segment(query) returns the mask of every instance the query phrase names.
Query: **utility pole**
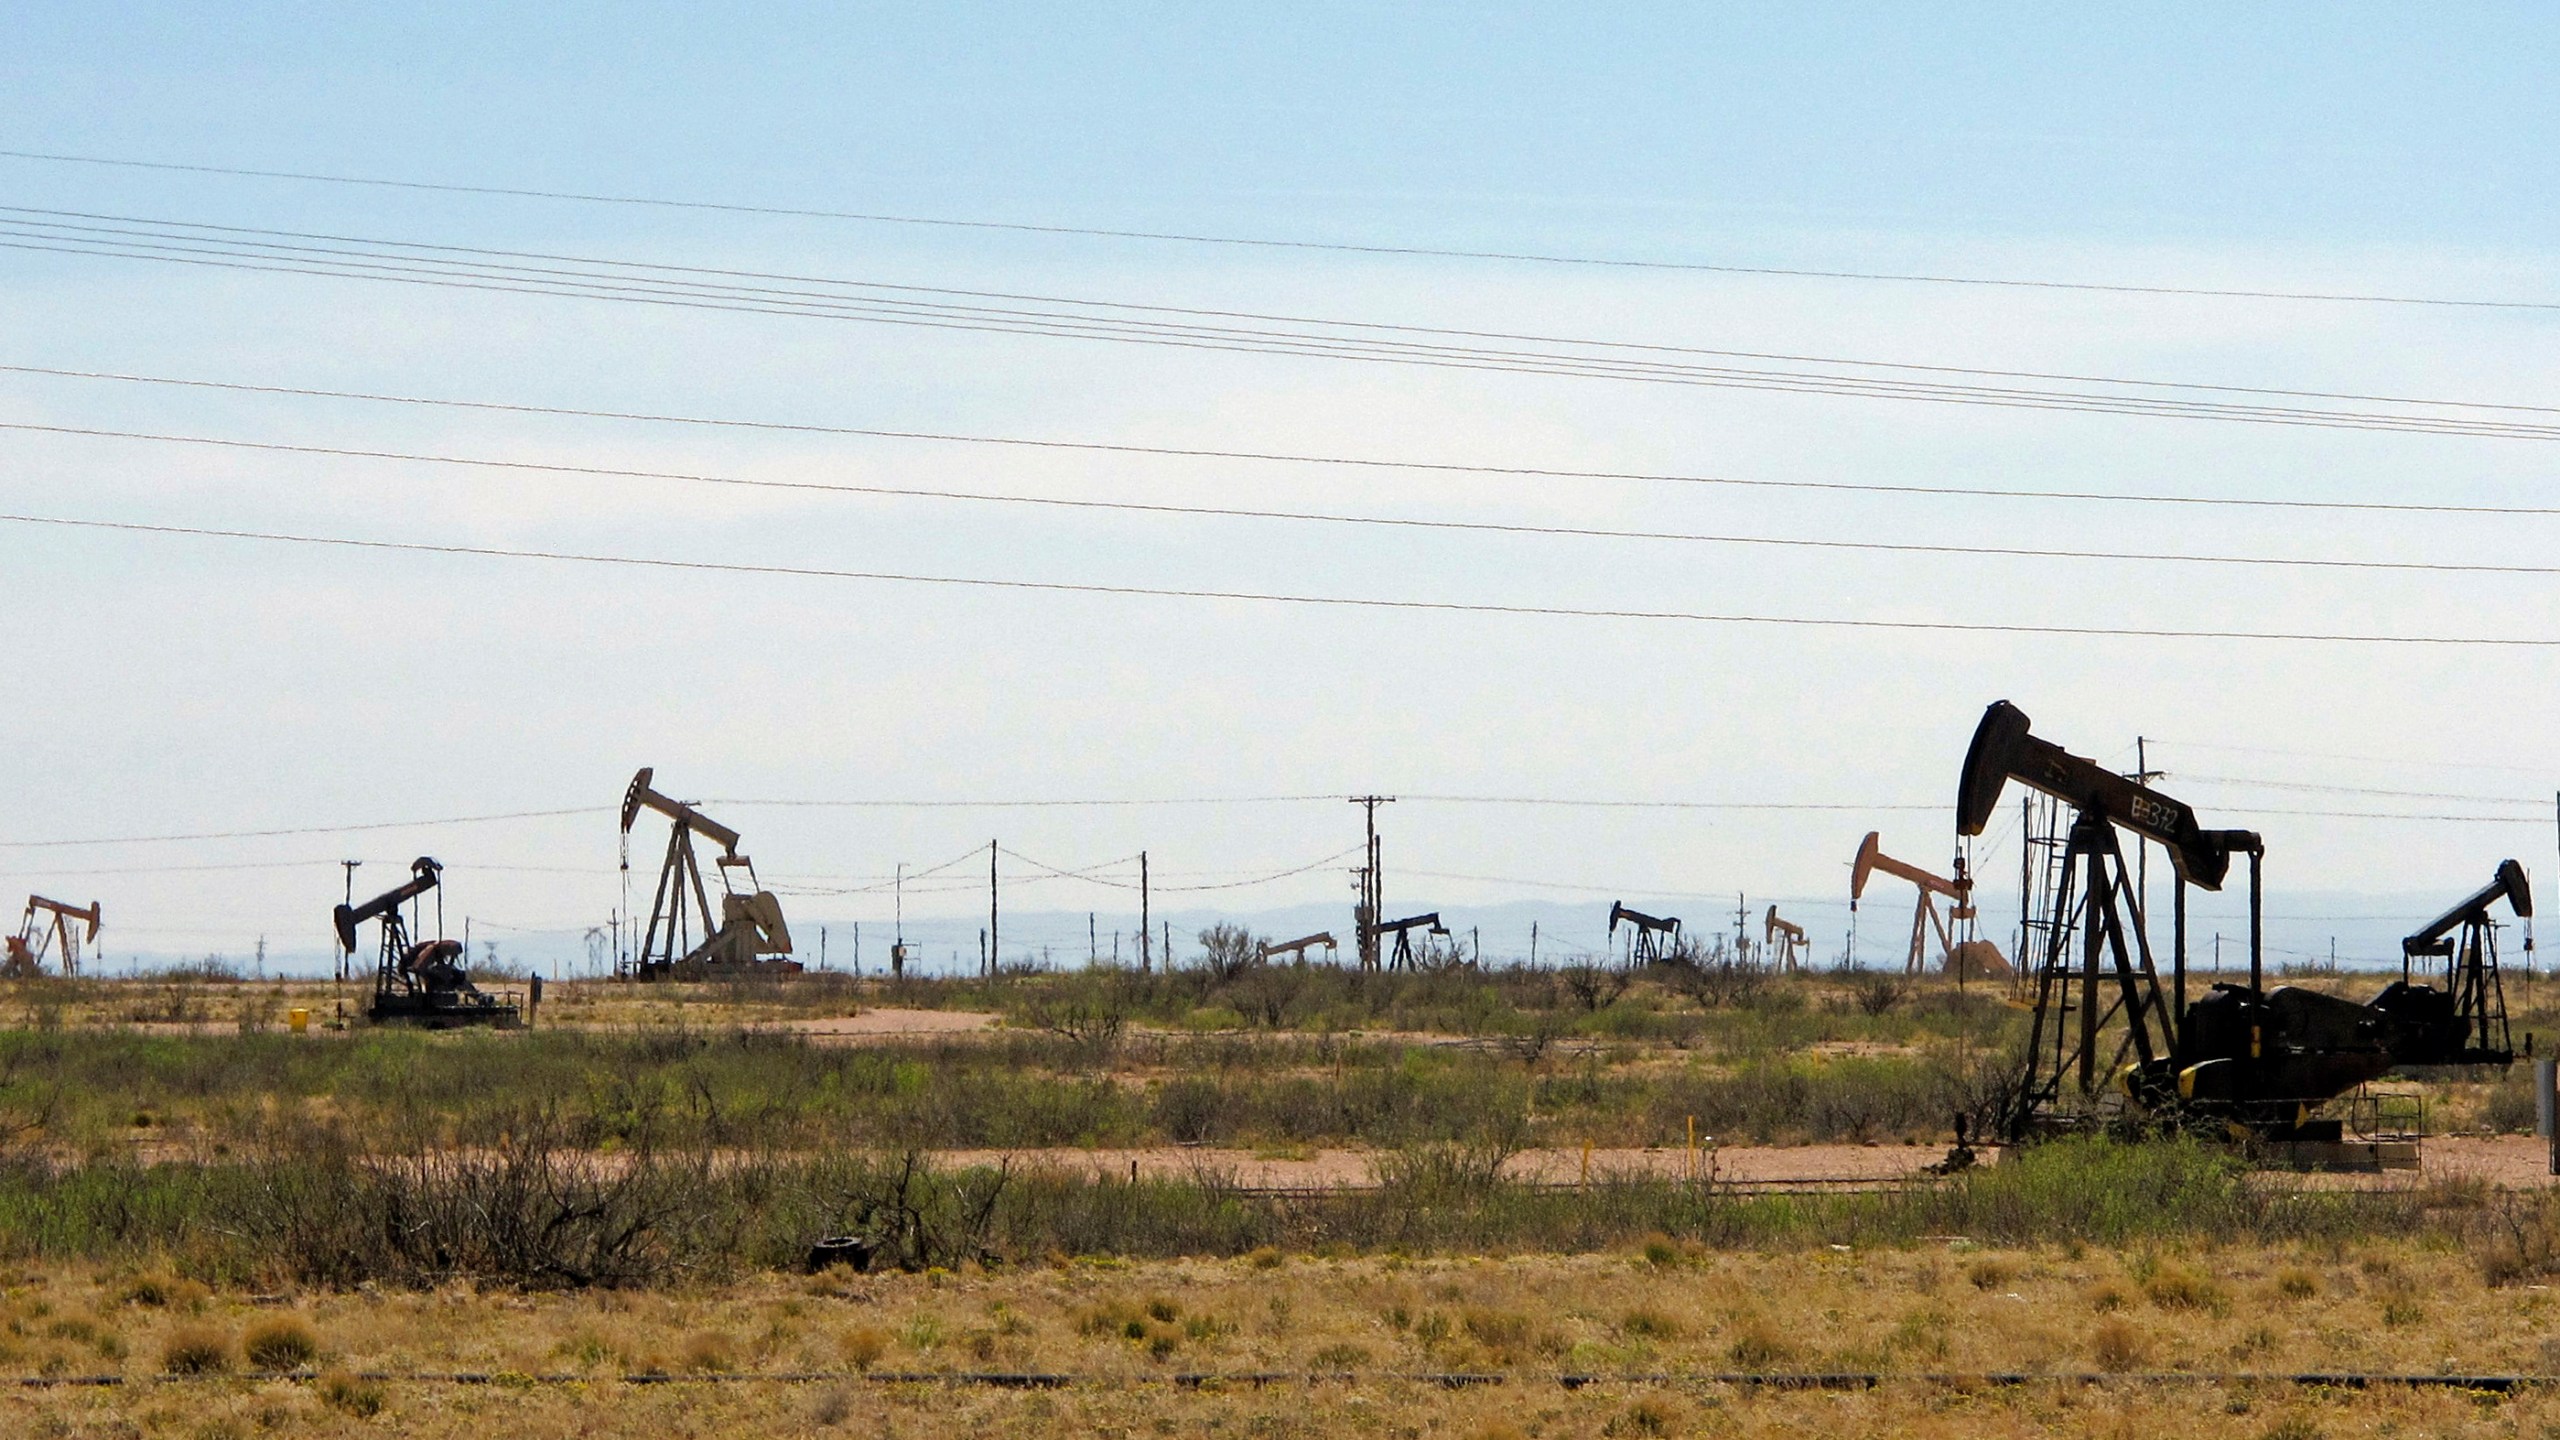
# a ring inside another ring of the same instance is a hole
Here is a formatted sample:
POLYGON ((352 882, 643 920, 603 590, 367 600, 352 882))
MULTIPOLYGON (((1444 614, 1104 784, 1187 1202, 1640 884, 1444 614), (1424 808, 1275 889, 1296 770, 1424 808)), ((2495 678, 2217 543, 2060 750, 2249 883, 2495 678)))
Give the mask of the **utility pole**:
POLYGON ((1141 924, 1137 937, 1137 950, 1142 975, 1151 972, 1151 956, 1150 937, 1151 931, 1149 862, 1147 852, 1142 850, 1139 857, 1141 870, 1141 924))
POLYGON ((898 862, 894 877, 893 942, 891 956, 893 980, 902 980, 907 950, 903 935, 903 862, 898 862))
MULTIPOLYGON (((343 866, 345 877, 345 904, 352 910, 352 878, 355 871, 363 862, 359 860, 343 860, 339 862, 343 866)), ((347 954, 341 948, 337 963, 337 980, 342 985, 347 979, 347 954)))
POLYGON ((998 925, 998 877, 997 873, 998 841, 991 839, 989 878, 990 883, 988 944, 985 961, 985 974, 991 979, 997 970, 998 925))
MULTIPOLYGON (((2141 921, 2147 924, 2148 904, 2147 861, 2150 843, 2137 834, 2137 879, 2136 912, 2141 921)), ((2131 778, 2138 784, 2147 787, 2166 777, 2166 772, 2150 770, 2147 763, 2147 738, 2137 735, 2137 770, 2131 778)))
POLYGON ((861 935, 859 921, 853 924, 853 961, 852 972, 855 979, 859 980, 861 973, 861 935))
POLYGON ((1393 802, 1393 798, 1373 794, 1351 797, 1349 802, 1363 806, 1366 835, 1363 866, 1359 871, 1359 897, 1355 905, 1356 948, 1359 966, 1364 972, 1380 969, 1378 925, 1383 915, 1383 884, 1380 843, 1375 820, 1377 805, 1393 802))
POLYGON ((1095 912, 1089 912, 1088 919, 1089 941, 1089 968, 1098 964, 1098 919, 1095 912))
POLYGON ((1538 922, 1533 920, 1530 939, 1529 956, 1529 962, 1530 968, 1535 969, 1537 964, 1537 955, 1539 936, 1538 922))

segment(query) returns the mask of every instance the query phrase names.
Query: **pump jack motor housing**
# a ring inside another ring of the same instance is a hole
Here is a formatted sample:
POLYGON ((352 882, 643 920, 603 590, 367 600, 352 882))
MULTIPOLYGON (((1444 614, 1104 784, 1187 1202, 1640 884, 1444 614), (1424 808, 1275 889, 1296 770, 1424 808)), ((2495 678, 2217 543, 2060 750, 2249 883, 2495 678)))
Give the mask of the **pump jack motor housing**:
POLYGON ((1984 712, 1958 779, 1958 833, 1980 836, 2011 779, 2054 797, 2074 811, 2069 838, 2057 857, 2040 924, 2042 952, 2018 957, 2036 981, 2030 1041, 2003 1131, 2011 1138, 2138 1113, 2158 1121, 2270 1139, 2336 1141, 2343 1126, 2314 1113, 2339 1096, 2402 1065, 2509 1064, 2513 1058, 2488 906, 2503 900, 2520 919, 2532 913, 2523 867, 2507 860, 2486 887, 2404 942, 2404 975, 2364 1005, 2303 987, 2263 988, 2262 841, 2254 831, 2205 829, 2188 805, 2034 736, 2026 714, 2003 700, 1984 712), (2186 1000, 2186 890, 2220 890, 2236 853, 2249 856, 2250 981, 2217 985, 2191 1005, 2186 1000), (2118 839, 2121 830, 2166 849, 2173 865, 2172 989, 2163 996, 2142 906, 2118 839), (2444 989, 2422 981, 2413 969, 2419 958, 2444 960, 2444 989))

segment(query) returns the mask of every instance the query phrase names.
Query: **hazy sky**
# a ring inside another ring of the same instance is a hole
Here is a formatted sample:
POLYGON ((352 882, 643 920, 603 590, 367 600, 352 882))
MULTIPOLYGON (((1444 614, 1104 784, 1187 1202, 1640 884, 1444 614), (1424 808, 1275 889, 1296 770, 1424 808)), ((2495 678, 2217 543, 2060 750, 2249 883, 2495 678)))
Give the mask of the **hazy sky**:
MULTIPOLYGON (((1358 812, 1338 800, 1028 809, 782 807, 765 803, 1386 795, 1826 803, 1877 809, 1748 812, 1401 802, 1387 809, 1390 906, 1774 900, 1834 935, 1857 837, 1942 864, 1957 761, 1984 704, 2013 698, 2058 742, 2129 770, 2136 735, 2210 823, 2264 830, 2294 943, 2484 882, 2498 857, 2552 854, 2551 650, 1965 634, 1337 609, 350 551, 1 524, 12 687, 0 723, 0 884, 106 903, 111 953, 316 947, 348 857, 376 890, 421 851, 447 860, 453 905, 505 936, 600 923, 620 901, 612 807, 637 765, 731 821, 802 923, 888 919, 881 878, 1002 839, 1024 911, 1130 910, 1127 891, 1039 875, 1148 852, 1164 886, 1291 878, 1165 898, 1190 910, 1346 903, 1358 812), (579 814, 407 829, 84 846, 49 842, 356 825, 540 810, 579 814)), ((0 150, 911 216, 1724 265, 2560 303, 2552 278, 2560 21, 2546 7, 2150 7, 2116 16, 2046 7, 704 6, 107 6, 34 3, 0 11, 0 150)), ((2551 442, 2148 418, 1384 365, 523 296, 0 249, 0 364, 828 426, 1788 481, 2462 505, 2550 506, 2551 442)), ((1863 552, 1367 528, 579 477, 0 430, 0 506, 12 514, 936 576, 1802 618, 2560 638, 2552 577, 1863 552)), ((2534 406, 2555 401, 2554 310, 2105 293, 1249 248, 479 196, 0 158, 0 205, 931 286, 1758 352, 2534 406)), ((2055 550, 2552 565, 2555 520, 1872 494, 1178 459, 477 412, 0 373, 0 421, 826 483, 1541 525, 2055 550)), ((980 897, 920 882, 907 909, 966 923, 980 897)), ((632 857, 644 893, 662 838, 642 832, 632 857)))

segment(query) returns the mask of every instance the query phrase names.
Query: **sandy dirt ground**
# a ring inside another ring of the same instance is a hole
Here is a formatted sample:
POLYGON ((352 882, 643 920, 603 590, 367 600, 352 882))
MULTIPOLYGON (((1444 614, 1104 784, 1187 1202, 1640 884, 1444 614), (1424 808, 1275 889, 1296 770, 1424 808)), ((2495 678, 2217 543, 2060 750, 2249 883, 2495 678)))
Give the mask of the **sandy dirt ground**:
POLYGON ((984 1031, 997 1027, 1000 1016, 978 1012, 878 1007, 866 1009, 852 1016, 789 1020, 757 1028, 802 1035, 817 1043, 849 1043, 898 1038, 933 1038, 984 1031))

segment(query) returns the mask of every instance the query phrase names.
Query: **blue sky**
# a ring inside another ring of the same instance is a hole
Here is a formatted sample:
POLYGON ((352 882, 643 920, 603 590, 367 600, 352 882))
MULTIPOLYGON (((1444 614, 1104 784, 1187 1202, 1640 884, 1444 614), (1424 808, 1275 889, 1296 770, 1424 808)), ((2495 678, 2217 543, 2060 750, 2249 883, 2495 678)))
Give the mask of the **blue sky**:
MULTIPOLYGON (((2552 278, 2555 17, 2538 7, 2145 7, 1139 7, 112 7, 26 4, 0 15, 0 149, 868 212, 1666 260, 2240 288, 2560 299, 2552 278)), ((2502 854, 2547 850, 2549 658, 2134 641, 2062 644, 1338 613, 622 574, 23 530, 7 533, 23 694, 0 723, 1 839, 56 840, 608 805, 639 763, 704 800, 1413 792, 1911 803, 1941 798, 1980 706, 2007 694, 2072 747, 2124 765, 2140 733, 2216 821, 2265 828, 2307 947, 2323 920, 2473 887, 2502 854), (2276 813, 2392 809, 2508 817, 2443 823, 2276 813)), ((2506 503, 2550 498, 2544 444, 2276 429, 1442 373, 730 316, 0 251, 0 362, 539 403, 1130 442, 1839 480, 2506 503)), ((17 512, 684 557, 1124 583, 1869 617, 2544 634, 2560 616, 2547 577, 2363 578, 2034 561, 1842 559, 1583 541, 1354 535, 1252 524, 728 495, 0 434, 0 496, 17 512)), ((1868 358, 2548 404, 2551 314, 2053 293, 1229 249, 459 196, 0 159, 0 203, 914 283, 1868 358)), ((2062 547, 2544 562, 2552 522, 2314 518, 1453 481, 968 451, 227 396, 0 376, 0 419, 604 464, 1486 520, 2062 547)), ((1390 835, 1416 904, 1495 906, 1560 875, 1629 897, 1747 893, 1838 910, 1844 862, 1867 827, 1920 857, 1951 849, 1942 817, 1489 810, 1414 805, 1390 835)), ((987 839, 1076 865, 1149 849, 1199 882, 1283 870, 1354 842, 1348 808, 883 813, 741 808, 760 867, 806 881, 797 914, 880 920, 872 878, 987 839)), ((0 851, 0 884, 99 893, 125 945, 158 950, 315 940, 350 836, 0 851)), ((371 875, 433 850, 483 919, 532 931, 591 923, 618 902, 610 821, 363 834, 371 875)), ((1323 869, 1234 900, 1267 909, 1337 900, 1343 877, 1323 869)), ((1118 903, 1053 884, 1060 915, 1118 903)))

